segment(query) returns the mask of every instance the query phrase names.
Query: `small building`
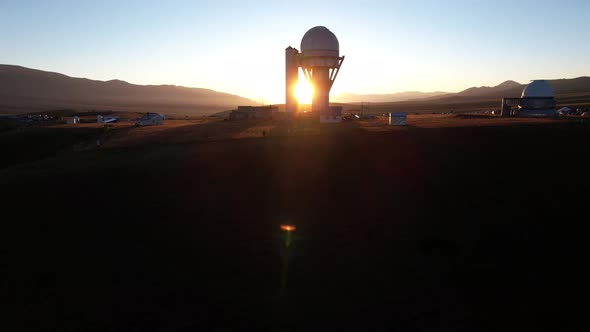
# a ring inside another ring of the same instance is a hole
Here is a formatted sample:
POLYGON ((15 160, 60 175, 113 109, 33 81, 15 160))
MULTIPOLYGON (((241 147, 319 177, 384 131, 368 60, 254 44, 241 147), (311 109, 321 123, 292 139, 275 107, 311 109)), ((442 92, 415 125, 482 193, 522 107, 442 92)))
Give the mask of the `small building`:
POLYGON ((330 106, 326 112, 324 112, 320 113, 320 123, 337 123, 342 122, 342 106, 330 106))
POLYGON ((120 118, 119 116, 109 115, 104 116, 99 114, 98 116, 97 114, 97 122, 100 123, 111 123, 118 122, 119 118, 120 118))
POLYGON ((80 119, 79 116, 75 116, 71 118, 66 118, 66 123, 69 124, 78 124, 80 123, 80 119))
POLYGON ((520 98, 502 98, 502 104, 501 115, 505 117, 508 116, 531 117, 550 117, 559 115, 556 109, 555 92, 547 80, 533 80, 530 84, 525 87, 520 98))
POLYGON ((163 114, 157 113, 153 113, 147 112, 145 115, 135 122, 135 125, 138 126, 158 125, 162 125, 164 121, 165 117, 163 114))
POLYGON ((274 119, 278 111, 278 106, 274 105, 268 105, 266 106, 238 106, 238 109, 231 112, 229 116, 229 120, 257 119, 274 119))
POLYGON ((572 110, 571 108, 567 107, 563 107, 561 108, 557 111, 559 115, 569 115, 572 110))
POLYGON ((389 125, 394 126, 403 126, 407 125, 407 116, 405 112, 390 112, 389 115, 389 125))

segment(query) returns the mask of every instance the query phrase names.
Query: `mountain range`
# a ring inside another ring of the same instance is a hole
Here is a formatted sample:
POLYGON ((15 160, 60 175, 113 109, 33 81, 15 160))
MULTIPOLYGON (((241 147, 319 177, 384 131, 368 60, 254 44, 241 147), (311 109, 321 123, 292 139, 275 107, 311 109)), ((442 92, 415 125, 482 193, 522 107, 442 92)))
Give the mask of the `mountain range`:
MULTIPOLYGON (((406 92, 390 94, 379 94, 357 95, 349 93, 342 94, 334 97, 332 101, 343 103, 357 103, 364 102, 381 103, 404 102, 422 102, 426 103, 437 102, 459 102, 473 100, 484 100, 491 99, 498 100, 504 97, 520 97, 523 89, 527 85, 509 80, 493 86, 472 87, 456 93, 440 92, 406 92)), ((571 79, 564 79, 548 80, 556 92, 557 97, 573 94, 583 94, 590 93, 590 77, 579 77, 571 79)))
POLYGON ((177 114, 204 115, 237 108, 238 105, 259 105, 255 101, 235 95, 199 88, 192 88, 170 85, 138 85, 119 80, 102 81, 70 77, 62 74, 9 65, 0 65, 0 113, 22 113, 62 109, 89 110, 93 109, 100 110, 154 112, 177 114))
POLYGON ((377 103, 390 102, 403 101, 415 99, 434 97, 449 94, 448 92, 429 92, 407 91, 408 92, 403 92, 388 94, 366 94, 362 95, 351 93, 345 93, 341 94, 331 97, 331 102, 342 103, 351 103, 368 102, 377 103))
MULTIPOLYGON (((527 84, 522 84, 512 81, 506 81, 494 87, 473 87, 457 93, 439 96, 434 98, 427 98, 431 101, 460 100, 478 99, 481 100, 488 99, 492 99, 496 100, 505 97, 520 97, 527 84)), ((590 77, 580 77, 571 79, 561 79, 547 80, 554 89, 557 99, 562 99, 572 95, 581 95, 590 94, 590 77)))
MULTIPOLYGON (((401 101, 377 103, 372 103, 364 108, 368 113, 385 114, 389 112, 432 113, 485 111, 501 109, 502 98, 517 98, 521 96, 523 89, 527 85, 512 81, 506 81, 496 86, 490 87, 486 86, 470 88, 457 93, 452 93, 431 97, 401 101)), ((556 102, 558 107, 568 106, 574 108, 590 108, 590 77, 579 77, 571 79, 548 80, 555 92, 556 102)), ((342 104, 344 108, 350 111, 359 111, 359 104, 342 104)))
MULTIPOLYGON (((199 88, 192 88, 170 85, 137 85, 118 80, 102 81, 71 77, 61 74, 11 65, 0 65, 0 114, 10 114, 34 112, 62 109, 83 110, 109 110, 118 111, 157 112, 170 114, 207 115, 235 109, 239 105, 260 105, 256 102, 236 95, 199 88)), ((496 86, 472 87, 457 93, 437 92, 403 92, 391 94, 380 94, 360 95, 349 93, 334 96, 331 101, 335 103, 353 103, 368 102, 386 105, 388 109, 413 110, 428 110, 441 108, 456 109, 460 106, 466 109, 497 107, 503 97, 519 97, 525 85, 514 81, 506 81, 496 86)), ((559 104, 583 104, 590 103, 590 77, 580 77, 571 79, 548 80, 555 90, 559 104)))

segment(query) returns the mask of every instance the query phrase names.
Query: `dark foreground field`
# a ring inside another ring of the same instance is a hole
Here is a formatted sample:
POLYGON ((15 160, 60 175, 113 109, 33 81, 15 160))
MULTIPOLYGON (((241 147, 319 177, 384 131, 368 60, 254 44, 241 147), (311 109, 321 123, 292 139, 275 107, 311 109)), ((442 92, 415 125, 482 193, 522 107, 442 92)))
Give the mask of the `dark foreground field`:
POLYGON ((545 329, 581 332, 586 306, 580 291, 586 282, 581 228, 588 218, 588 184, 590 128, 585 125, 555 122, 504 126, 417 128, 389 131, 367 131, 353 124, 322 128, 320 136, 250 138, 85 151, 0 171, 4 203, 2 220, 9 259, 4 275, 7 288, 18 296, 9 303, 26 330, 82 331, 97 330, 135 331, 146 330, 171 331, 237 330, 268 331, 346 330, 369 331, 521 331, 545 329), (279 224, 292 222, 297 228, 290 258, 286 291, 279 295, 282 264, 285 260, 279 224))

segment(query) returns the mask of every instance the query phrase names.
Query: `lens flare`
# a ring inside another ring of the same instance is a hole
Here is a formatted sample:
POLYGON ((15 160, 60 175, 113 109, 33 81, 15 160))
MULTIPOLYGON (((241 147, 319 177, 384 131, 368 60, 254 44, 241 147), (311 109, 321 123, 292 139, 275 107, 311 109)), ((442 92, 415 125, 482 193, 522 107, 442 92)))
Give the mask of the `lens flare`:
POLYGON ((280 226, 281 230, 283 230, 289 232, 296 230, 296 227, 292 225, 282 225, 280 226))

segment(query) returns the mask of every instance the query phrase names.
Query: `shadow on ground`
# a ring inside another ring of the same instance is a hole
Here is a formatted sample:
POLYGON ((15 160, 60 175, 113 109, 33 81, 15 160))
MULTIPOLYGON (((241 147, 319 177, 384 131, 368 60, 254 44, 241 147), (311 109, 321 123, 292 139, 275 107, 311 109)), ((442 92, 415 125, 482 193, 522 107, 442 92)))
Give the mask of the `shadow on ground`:
POLYGON ((578 328, 582 317, 576 289, 582 285, 580 236, 584 204, 578 193, 588 188, 588 177, 563 170, 586 170, 590 165, 583 152, 590 137, 587 128, 549 125, 469 128, 416 129, 386 132, 368 132, 351 123, 340 127, 320 127, 320 135, 287 136, 201 142, 136 149, 113 149, 107 161, 91 167, 75 167, 90 164, 77 158, 104 152, 91 152, 53 161, 55 170, 61 162, 72 170, 37 176, 30 169, 16 177, 4 172, 0 180, 9 198, 5 215, 11 215, 8 246, 10 255, 7 284, 20 294, 14 306, 35 330, 245 330, 278 331, 342 329, 419 331, 530 330, 552 326, 570 330, 578 328), (282 222, 297 225, 286 293, 279 297, 282 222))

